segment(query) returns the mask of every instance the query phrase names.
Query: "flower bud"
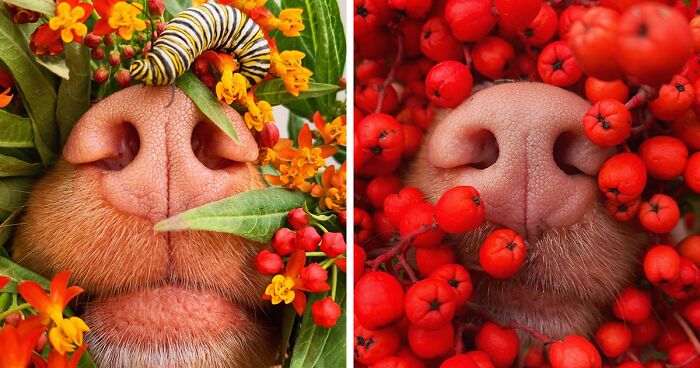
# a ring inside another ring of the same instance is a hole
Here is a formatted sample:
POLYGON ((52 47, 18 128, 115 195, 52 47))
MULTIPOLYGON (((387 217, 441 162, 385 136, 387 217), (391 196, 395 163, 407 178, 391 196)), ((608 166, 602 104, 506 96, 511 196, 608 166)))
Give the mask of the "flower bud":
POLYGON ((318 325, 326 328, 330 328, 335 326, 337 320, 341 314, 341 308, 329 297, 325 297, 324 299, 317 301, 313 303, 311 309, 313 317, 314 322, 318 325))
POLYGON ((152 44, 150 41, 146 43, 142 51, 142 56, 145 58, 147 54, 150 50, 152 46, 152 44))
POLYGON ((123 47, 121 51, 121 57, 126 60, 130 59, 134 56, 135 52, 133 46, 129 45, 127 45, 123 47))
POLYGON ((304 289, 313 292, 322 292, 331 289, 327 282, 328 272, 317 263, 312 263, 305 267, 304 267, 300 273, 300 277, 302 281, 304 289))
POLYGON ((160 23, 159 23, 156 29, 156 32, 159 37, 162 32, 163 32, 165 28, 168 24, 168 22, 162 22, 160 23))
POLYGON ((106 35, 103 40, 105 44, 105 45, 110 46, 114 44, 115 42, 114 37, 111 35, 106 35))
POLYGON ((36 342, 34 349, 34 351, 38 352, 39 353, 43 351, 45 347, 48 340, 46 334, 41 334, 43 335, 40 335, 36 342))
POLYGON ((306 251, 315 251, 318 247, 321 238, 314 227, 307 226, 297 231, 295 245, 297 249, 302 249, 306 251))
POLYGON ((129 71, 125 69, 119 69, 115 74, 115 78, 117 82, 121 88, 125 88, 130 86, 132 81, 131 76, 129 71))
POLYGON ((106 82, 109 77, 109 73, 105 68, 101 67, 98 67, 93 73, 93 80, 97 83, 102 83, 106 82))
POLYGON ((89 48, 94 49, 98 47, 102 43, 103 39, 101 36, 96 35, 91 32, 91 33, 86 34, 83 40, 84 44, 89 48))
POLYGON ((326 232, 322 237, 321 241, 320 250, 330 257, 330 258, 334 258, 346 252, 346 244, 342 233, 332 232, 326 232))
POLYGON ((282 256, 286 256, 292 253, 294 249, 296 238, 296 233, 288 228, 279 228, 275 234, 272 240, 272 247, 282 256))
POLYGON ((14 313, 6 317, 4 323, 7 325, 14 326, 12 327, 17 327, 19 323, 23 318, 21 313, 14 313))
POLYGON ((256 268, 261 274, 268 275, 273 275, 278 273, 282 270, 283 266, 283 262, 281 256, 269 250, 262 250, 254 259, 254 264, 256 268))
POLYGON ((262 131, 260 133, 260 144, 264 147, 272 148, 276 145, 279 140, 280 133, 278 127, 274 124, 269 123, 264 126, 262 131))
POLYGON ((120 53, 116 51, 112 51, 109 56, 108 61, 111 66, 115 67, 119 65, 120 65, 121 61, 120 57, 120 53))
POLYGON ((43 14, 36 12, 7 3, 5 5, 7 10, 11 17, 14 23, 20 24, 33 23, 39 20, 43 15, 43 14))
POLYGON ((309 224, 309 220, 307 215, 302 208, 297 208, 288 212, 287 219, 289 223, 293 228, 298 230, 303 228, 309 224))
POLYGON ((98 47, 92 50, 91 53, 91 58, 94 60, 101 60, 104 58, 105 54, 105 53, 104 49, 98 46, 98 47))

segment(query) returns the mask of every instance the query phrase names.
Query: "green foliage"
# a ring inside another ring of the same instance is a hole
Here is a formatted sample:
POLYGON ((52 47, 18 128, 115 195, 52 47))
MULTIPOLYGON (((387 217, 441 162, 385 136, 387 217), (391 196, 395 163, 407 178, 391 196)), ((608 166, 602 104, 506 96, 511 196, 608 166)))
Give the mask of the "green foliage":
POLYGON ((264 189, 248 191, 219 201, 210 203, 181 213, 156 224, 155 229, 159 231, 198 230, 205 230, 229 233, 241 236, 256 241, 263 242, 270 241, 277 229, 284 224, 287 212, 302 205, 305 199, 305 195, 298 191, 292 191, 280 188, 268 188, 264 189))
POLYGON ((74 43, 65 45, 66 65, 70 72, 69 79, 61 81, 57 97, 56 120, 59 130, 61 147, 65 143, 73 126, 85 112, 89 109, 90 105, 91 76, 90 73, 90 56, 87 47, 74 43))
POLYGON ((292 94, 288 93, 281 79, 272 79, 257 86, 255 90, 255 95, 261 99, 266 101, 273 105, 287 104, 291 102, 334 94, 340 88, 336 85, 310 82, 308 91, 299 92, 299 96, 293 96, 292 94))

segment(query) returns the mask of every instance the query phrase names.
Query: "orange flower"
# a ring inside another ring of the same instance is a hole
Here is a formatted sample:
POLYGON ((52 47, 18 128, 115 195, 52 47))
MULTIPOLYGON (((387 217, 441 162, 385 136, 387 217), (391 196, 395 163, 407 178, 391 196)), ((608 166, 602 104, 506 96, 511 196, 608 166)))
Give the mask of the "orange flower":
POLYGON ((307 300, 305 292, 315 292, 326 291, 331 288, 325 281, 311 280, 305 281, 301 276, 306 260, 306 252, 302 249, 297 249, 293 251, 288 259, 284 274, 275 275, 267 287, 263 296, 263 300, 269 300, 274 304, 278 304, 282 302, 286 304, 292 303, 297 313, 301 316, 305 309, 307 300))
POLYGON ((42 323, 42 318, 39 316, 34 316, 19 321, 17 328, 7 323, 0 330, 0 368, 23 368, 28 366, 32 358, 34 348, 38 340, 44 332, 45 328, 42 323))
POLYGON ((82 355, 86 349, 88 345, 82 345, 79 349, 75 351, 70 358, 67 354, 61 354, 54 350, 50 351, 47 362, 40 358, 33 360, 36 368, 76 368, 79 362, 82 355))
POLYGON ((100 36, 107 35, 116 32, 122 39, 131 40, 134 31, 142 31, 146 29, 146 24, 144 20, 137 17, 143 12, 143 5, 137 2, 129 3, 123 0, 94 0, 95 8, 100 17, 93 30, 94 34, 100 36))
POLYGON ((314 123, 316 128, 324 140, 327 145, 334 142, 344 146, 346 145, 346 115, 343 115, 335 119, 330 123, 325 122, 321 114, 317 111, 313 116, 314 123))
POLYGON ((259 162, 261 166, 265 166, 269 164, 273 165, 275 167, 279 167, 280 162, 281 162, 278 156, 279 151, 289 149, 293 147, 293 141, 286 139, 280 139, 274 147, 272 148, 263 147, 259 156, 259 162))
POLYGON ((311 191, 312 196, 321 199, 319 204, 321 209, 333 211, 337 213, 346 209, 346 163, 343 163, 337 173, 334 166, 330 166, 322 173, 322 185, 315 185, 311 191))
POLYGON ((285 187, 291 189, 299 189, 303 191, 308 192, 312 187, 311 183, 307 182, 306 180, 315 176, 319 169, 326 164, 325 159, 331 156, 337 151, 337 147, 326 145, 315 147, 313 146, 312 135, 308 124, 304 124, 299 134, 298 141, 298 148, 289 148, 281 150, 277 153, 277 157, 286 162, 279 165, 278 170, 280 174, 278 176, 266 174, 266 179, 270 184, 285 187))
POLYGON ((49 318, 59 325, 63 320, 63 311, 69 302, 78 295, 83 292, 83 289, 77 286, 67 287, 71 271, 67 270, 59 273, 52 280, 50 286, 50 292, 48 293, 37 283, 33 281, 27 281, 21 282, 18 286, 18 290, 22 297, 47 319, 49 318))
POLYGON ((59 32, 57 32, 51 29, 48 24, 42 24, 30 35, 30 49, 36 56, 56 56, 63 52, 64 46, 59 32))
POLYGON ((11 101, 14 95, 10 94, 9 95, 10 89, 11 88, 7 88, 6 90, 1 93, 0 94, 0 108, 3 108, 7 106, 11 101))
POLYGON ((55 9, 56 15, 49 20, 48 24, 50 29, 60 35, 60 38, 66 43, 74 41, 81 42, 83 37, 87 32, 87 26, 83 23, 90 15, 93 11, 93 7, 91 4, 77 0, 57 0, 55 9))

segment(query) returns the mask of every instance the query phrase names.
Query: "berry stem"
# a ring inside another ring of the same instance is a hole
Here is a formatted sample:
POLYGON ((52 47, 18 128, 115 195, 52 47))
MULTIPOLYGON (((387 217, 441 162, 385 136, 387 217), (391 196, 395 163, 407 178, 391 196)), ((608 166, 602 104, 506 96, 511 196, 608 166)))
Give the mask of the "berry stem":
POLYGON ((331 299, 336 300, 337 281, 338 279, 338 267, 334 265, 333 264, 332 271, 332 276, 331 295, 331 299))
POLYGON ((457 327, 455 338, 455 354, 459 354, 463 353, 464 349, 464 345, 462 337, 466 327, 466 323, 460 323, 457 327))
POLYGON ((28 303, 24 303, 12 308, 11 308, 2 313, 0 313, 0 321, 4 320, 6 318, 11 315, 22 311, 23 310, 30 308, 32 306, 28 303))
POLYGON ((465 65, 470 68, 472 68, 471 67, 473 60, 470 53, 469 47, 465 45, 463 48, 463 52, 465 57, 465 65))
POLYGON ((677 311, 673 313, 675 319, 676 319, 688 337, 696 352, 696 353, 700 353, 700 342, 692 330, 692 329, 685 320, 677 311))
POLYGON ((404 253, 400 253, 398 256, 398 262, 404 270, 405 272, 408 276, 412 283, 416 283, 418 280, 416 276, 414 271, 407 261, 404 253))
POLYGON ((438 226, 436 222, 430 225, 425 224, 420 226, 419 228, 405 236, 400 237, 396 244, 372 260, 367 262, 366 265, 371 268, 376 270, 383 263, 392 259, 399 254, 404 254, 409 248, 411 244, 415 239, 418 236, 428 232, 436 230, 438 226))
POLYGON ((654 88, 647 85, 642 85, 638 91, 624 106, 631 110, 631 109, 643 106, 645 104, 652 99, 657 92, 654 88))
POLYGON ((525 326, 513 321, 505 322, 501 320, 491 312, 482 306, 472 302, 467 302, 466 307, 472 312, 482 318, 496 324, 501 328, 514 329, 520 330, 528 333, 536 339, 541 341, 545 344, 551 343, 552 339, 547 335, 529 326, 525 326))
POLYGON ((397 40, 398 48, 396 57, 388 74, 386 78, 383 83, 383 87, 379 93, 377 106, 374 113, 379 113, 381 112, 386 89, 394 80, 396 69, 401 65, 403 57, 404 49, 404 41, 402 32, 397 32, 397 40))

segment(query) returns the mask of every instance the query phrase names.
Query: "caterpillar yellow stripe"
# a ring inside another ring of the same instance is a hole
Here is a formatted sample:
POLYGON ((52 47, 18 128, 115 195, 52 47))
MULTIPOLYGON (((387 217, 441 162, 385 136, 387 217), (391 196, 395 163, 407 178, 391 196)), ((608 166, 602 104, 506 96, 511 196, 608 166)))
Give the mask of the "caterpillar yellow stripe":
POLYGON ((185 9, 170 21, 143 60, 134 61, 129 68, 133 79, 141 80, 148 85, 164 85, 173 83, 175 79, 186 72, 196 57, 205 51, 211 49, 232 54, 239 64, 240 72, 253 86, 266 76, 270 67, 270 51, 268 42, 259 26, 239 10, 233 7, 209 3, 185 9))

